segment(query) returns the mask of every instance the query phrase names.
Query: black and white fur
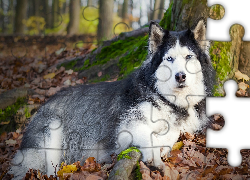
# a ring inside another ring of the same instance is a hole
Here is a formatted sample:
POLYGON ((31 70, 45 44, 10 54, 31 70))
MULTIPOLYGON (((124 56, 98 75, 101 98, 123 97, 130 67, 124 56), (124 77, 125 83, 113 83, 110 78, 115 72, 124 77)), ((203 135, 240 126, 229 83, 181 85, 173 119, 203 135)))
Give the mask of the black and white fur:
POLYGON ((209 122, 205 114, 205 96, 211 95, 214 74, 208 51, 209 42, 205 38, 206 29, 204 20, 200 20, 192 29, 176 32, 164 30, 155 22, 151 22, 149 29, 149 40, 148 55, 146 61, 126 79, 120 81, 70 87, 59 92, 48 100, 38 111, 26 129, 21 146, 13 161, 14 165, 8 173, 14 173, 16 179, 20 179, 27 172, 28 168, 38 169, 49 174, 53 174, 54 169, 51 164, 59 164, 63 161, 67 163, 72 163, 78 160, 83 160, 92 156, 97 157, 97 153, 94 149, 104 149, 99 151, 98 157, 103 161, 110 159, 109 155, 114 152, 119 153, 130 145, 147 148, 141 148, 143 155, 142 161, 153 162, 155 166, 162 168, 164 166, 161 157, 166 155, 170 149, 177 140, 180 134, 184 132, 193 133, 200 130, 209 122), (159 148, 149 148, 154 145, 159 148), (198 96, 187 96, 189 95, 200 95, 198 96))

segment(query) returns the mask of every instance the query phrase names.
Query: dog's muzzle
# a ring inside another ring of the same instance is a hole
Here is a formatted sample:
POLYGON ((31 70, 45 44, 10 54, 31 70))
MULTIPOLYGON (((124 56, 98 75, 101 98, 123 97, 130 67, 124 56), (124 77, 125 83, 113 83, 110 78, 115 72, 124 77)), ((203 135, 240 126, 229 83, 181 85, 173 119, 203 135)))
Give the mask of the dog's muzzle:
POLYGON ((184 83, 186 79, 186 74, 184 72, 180 72, 176 74, 175 77, 176 81, 179 83, 184 83))

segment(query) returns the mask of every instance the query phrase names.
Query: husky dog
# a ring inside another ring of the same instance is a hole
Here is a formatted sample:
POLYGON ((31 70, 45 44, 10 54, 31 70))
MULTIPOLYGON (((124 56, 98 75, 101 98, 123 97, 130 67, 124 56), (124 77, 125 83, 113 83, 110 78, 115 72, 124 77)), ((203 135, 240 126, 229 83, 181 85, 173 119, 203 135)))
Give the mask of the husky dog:
POLYGON ((209 121, 205 114, 205 96, 211 95, 213 85, 214 73, 210 60, 208 49, 209 43, 205 38, 206 29, 205 22, 201 19, 193 28, 178 32, 165 30, 156 23, 152 21, 149 28, 148 55, 141 67, 136 70, 124 80, 113 82, 107 82, 91 85, 84 85, 66 88, 53 96, 40 108, 27 127, 22 142, 21 147, 15 156, 10 173, 14 173, 17 180, 24 176, 29 168, 37 169, 48 174, 54 174, 52 164, 56 165, 62 162, 70 163, 93 156, 101 161, 107 161, 112 153, 119 153, 130 146, 137 146, 142 152, 142 161, 147 162, 153 162, 156 167, 163 168, 164 164, 160 158, 166 156, 182 132, 194 133, 202 129, 209 121))

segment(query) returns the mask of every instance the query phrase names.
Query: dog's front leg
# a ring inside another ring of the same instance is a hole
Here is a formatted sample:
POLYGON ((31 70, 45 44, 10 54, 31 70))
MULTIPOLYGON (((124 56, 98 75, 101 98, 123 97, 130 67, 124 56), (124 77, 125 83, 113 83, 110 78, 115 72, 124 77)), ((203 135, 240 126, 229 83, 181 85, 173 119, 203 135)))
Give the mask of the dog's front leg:
POLYGON ((165 165, 162 160, 161 157, 165 157, 169 156, 169 154, 174 144, 178 139, 180 132, 177 130, 170 129, 165 135, 156 134, 152 134, 153 148, 154 146, 153 151, 154 165, 159 168, 162 169, 166 166, 165 165))

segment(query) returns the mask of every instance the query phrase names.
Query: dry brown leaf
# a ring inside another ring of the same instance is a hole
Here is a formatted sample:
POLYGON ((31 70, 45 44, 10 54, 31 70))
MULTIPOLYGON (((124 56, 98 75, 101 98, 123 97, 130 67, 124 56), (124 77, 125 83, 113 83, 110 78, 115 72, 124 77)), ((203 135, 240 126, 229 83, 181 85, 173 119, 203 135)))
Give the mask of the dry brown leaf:
POLYGON ((168 166, 166 166, 164 170, 164 175, 170 178, 171 179, 179 179, 179 172, 175 169, 171 168, 168 166))
POLYGON ((185 136, 188 140, 193 140, 195 138, 194 134, 191 134, 187 132, 186 131, 185 136))
POLYGON ((242 73, 238 70, 239 71, 235 72, 235 78, 238 80, 244 79, 243 80, 244 83, 244 80, 249 81, 250 78, 245 74, 242 73))
POLYGON ((236 94, 237 97, 242 97, 247 96, 247 92, 244 90, 241 89, 237 91, 236 94))
POLYGON ((74 72, 71 68, 70 70, 66 70, 65 73, 68 73, 66 74, 70 75, 74 72))
POLYGON ((99 71, 97 75, 99 76, 97 77, 100 77, 102 76, 102 71, 101 71, 100 72, 99 71))
POLYGON ((245 82, 240 82, 238 85, 239 89, 244 90, 245 91, 248 87, 249 89, 249 85, 244 83, 245 82))
POLYGON ((217 124, 212 124, 212 126, 214 130, 218 130, 222 129, 222 126, 221 126, 217 124))
POLYGON ((17 143, 16 140, 10 139, 8 140, 7 140, 4 142, 8 145, 12 146, 16 144, 17 143))
POLYGON ((19 134, 15 132, 12 133, 14 139, 18 138, 19 134))
POLYGON ((6 121, 8 122, 1 122, 0 125, 5 125, 10 123, 10 121, 6 121))
POLYGON ((87 158, 84 164, 81 168, 83 171, 87 171, 92 172, 100 171, 101 169, 101 165, 98 163, 96 161, 94 157, 90 157, 88 158, 87 158))
POLYGON ((7 137, 7 132, 3 132, 0 137, 1 140, 5 140, 7 137))

